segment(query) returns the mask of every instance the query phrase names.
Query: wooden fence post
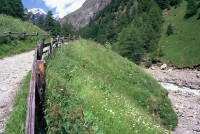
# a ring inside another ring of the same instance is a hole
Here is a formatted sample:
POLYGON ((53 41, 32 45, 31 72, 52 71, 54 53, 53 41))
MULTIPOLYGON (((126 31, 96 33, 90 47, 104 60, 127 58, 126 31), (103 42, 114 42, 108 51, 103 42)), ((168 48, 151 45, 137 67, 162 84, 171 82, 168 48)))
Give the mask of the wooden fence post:
POLYGON ((38 54, 39 52, 37 59, 40 60, 42 59, 43 51, 43 50, 45 39, 41 38, 40 39, 37 46, 38 46, 38 52, 39 50, 38 54))

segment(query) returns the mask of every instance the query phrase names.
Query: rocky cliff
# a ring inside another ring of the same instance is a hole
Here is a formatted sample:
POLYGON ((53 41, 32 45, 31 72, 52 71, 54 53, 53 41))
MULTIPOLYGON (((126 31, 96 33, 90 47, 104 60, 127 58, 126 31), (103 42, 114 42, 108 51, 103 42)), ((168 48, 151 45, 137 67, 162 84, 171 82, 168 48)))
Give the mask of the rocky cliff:
POLYGON ((91 18, 93 18, 96 14, 96 13, 105 7, 111 0, 86 0, 84 4, 83 4, 81 8, 80 8, 74 12, 71 13, 66 16, 61 20, 61 24, 65 23, 67 22, 71 24, 75 27, 78 28, 86 26, 89 22, 91 18))

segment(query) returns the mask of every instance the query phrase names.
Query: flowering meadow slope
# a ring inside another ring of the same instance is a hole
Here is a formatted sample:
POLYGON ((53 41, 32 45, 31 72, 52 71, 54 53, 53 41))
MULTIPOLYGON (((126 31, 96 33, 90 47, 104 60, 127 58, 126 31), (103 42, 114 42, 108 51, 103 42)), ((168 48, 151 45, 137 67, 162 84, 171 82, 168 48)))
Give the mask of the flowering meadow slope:
POLYGON ((45 110, 47 126, 47 133, 105 133, 109 134, 136 133, 145 133, 152 134, 159 133, 161 134, 169 132, 167 130, 173 129, 177 123, 177 117, 172 109, 171 104, 167 96, 167 91, 160 86, 150 75, 145 73, 141 68, 128 60, 111 51, 109 46, 104 47, 91 41, 79 40, 63 45, 62 48, 54 52, 54 55, 47 60, 47 68, 46 72, 47 76, 47 82, 45 110))

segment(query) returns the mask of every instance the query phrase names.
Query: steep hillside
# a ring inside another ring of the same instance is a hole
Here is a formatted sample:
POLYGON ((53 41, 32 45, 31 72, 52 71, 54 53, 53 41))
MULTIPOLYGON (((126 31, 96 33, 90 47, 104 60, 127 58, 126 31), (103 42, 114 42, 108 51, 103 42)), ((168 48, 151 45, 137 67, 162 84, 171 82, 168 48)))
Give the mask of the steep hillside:
POLYGON ((114 50, 118 52, 123 56, 128 58, 136 63, 140 63, 147 53, 153 52, 157 48, 158 40, 160 35, 160 31, 162 23, 162 18, 161 11, 158 5, 155 0, 116 0, 112 0, 104 9, 97 13, 96 17, 85 27, 79 30, 83 37, 87 38, 91 38, 100 43, 105 44, 106 42, 112 44, 114 50))
POLYGON ((1 33, 10 31, 13 32, 22 32, 24 31, 28 33, 35 32, 41 33, 45 33, 46 32, 42 30, 36 26, 31 24, 27 22, 24 22, 19 19, 16 19, 10 16, 8 16, 0 14, 0 27, 1 31, 0 36, 1 34, 0 41, 0 58, 13 55, 27 51, 29 51, 33 49, 36 45, 38 40, 39 40, 39 37, 34 37, 16 38, 12 38, 9 39, 1 36, 4 35, 1 33))
POLYGON ((175 9, 172 7, 169 11, 165 12, 163 28, 162 29, 162 36, 159 42, 159 46, 163 51, 164 55, 165 56, 161 57, 161 61, 171 63, 176 66, 179 67, 191 67, 195 65, 199 65, 200 63, 200 34, 200 20, 197 20, 198 16, 199 15, 196 15, 190 18, 186 19, 185 20, 184 16, 186 12, 186 8, 187 2, 183 1, 180 6, 175 9), (173 30, 174 34, 169 36, 166 35, 167 28, 171 23, 173 30))
POLYGON ((168 129, 173 129, 176 125, 177 121, 177 117, 172 109, 171 104, 167 96, 167 91, 162 88, 149 74, 147 74, 140 68, 128 60, 123 58, 109 49, 109 47, 105 48, 101 45, 94 42, 83 40, 78 40, 80 41, 71 42, 66 45, 63 45, 61 49, 54 53, 55 55, 51 57, 47 62, 47 76, 46 103, 46 109, 47 133, 94 133, 117 134, 128 133, 153 134, 157 133, 162 134, 167 132, 162 126, 168 129))
POLYGON ((86 26, 89 23, 90 19, 94 17, 98 11, 99 11, 105 7, 105 5, 106 5, 112 0, 86 0, 84 4, 83 4, 81 8, 80 8, 74 12, 70 14, 69 14, 66 16, 61 20, 61 24, 64 24, 66 22, 71 24, 75 27, 77 28, 86 26))

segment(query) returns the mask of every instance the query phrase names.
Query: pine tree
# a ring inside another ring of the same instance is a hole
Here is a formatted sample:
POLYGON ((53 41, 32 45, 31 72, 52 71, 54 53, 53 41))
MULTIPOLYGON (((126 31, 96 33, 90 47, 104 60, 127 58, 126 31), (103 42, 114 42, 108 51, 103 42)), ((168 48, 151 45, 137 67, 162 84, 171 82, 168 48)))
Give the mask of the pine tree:
POLYGON ((1 0, 0 5, 0 13, 3 14, 9 15, 17 18, 24 19, 24 10, 23 5, 21 1, 22 0, 1 0))
POLYGON ((55 21, 52 16, 53 16, 52 13, 52 11, 48 11, 44 22, 44 29, 47 31, 51 31, 54 36, 56 31, 55 26, 55 21))
POLYGON ((1 0, 0 5, 0 14, 4 14, 9 15, 12 13, 10 13, 11 9, 10 5, 9 5, 7 0, 1 0))
POLYGON ((175 32, 173 32, 173 28, 171 24, 169 25, 168 25, 166 33, 169 37, 171 35, 175 32))
POLYGON ((198 9, 196 4, 195 0, 188 0, 188 3, 186 12, 184 17, 187 18, 191 17, 197 14, 198 9))
POLYGON ((36 25, 42 29, 44 29, 44 16, 40 15, 42 16, 39 16, 37 20, 36 25))
POLYGON ((73 28, 74 27, 70 24, 66 23, 62 25, 61 26, 60 32, 62 34, 60 35, 67 36, 70 34, 73 34, 74 33, 73 28))
POLYGON ((170 1, 168 0, 156 0, 156 1, 161 9, 164 9, 169 8, 170 1))

